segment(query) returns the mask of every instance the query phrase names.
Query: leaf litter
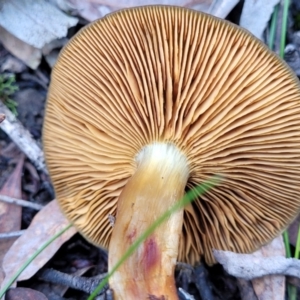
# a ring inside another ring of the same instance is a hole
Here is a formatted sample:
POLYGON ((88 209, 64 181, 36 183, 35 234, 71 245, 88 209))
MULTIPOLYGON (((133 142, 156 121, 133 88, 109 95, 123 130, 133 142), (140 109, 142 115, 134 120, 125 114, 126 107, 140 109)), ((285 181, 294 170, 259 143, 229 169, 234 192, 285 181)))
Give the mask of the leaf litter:
MULTIPOLYGON (((5 274, 5 278, 1 285, 2 289, 10 279, 36 250, 38 250, 41 245, 69 224, 69 222, 61 212, 56 200, 53 200, 36 214, 30 225, 23 235, 15 241, 4 257, 3 260, 2 268, 5 274)), ((57 251, 65 241, 69 240, 76 232, 75 228, 72 227, 53 242, 39 255, 32 262, 22 273, 19 277, 18 281, 26 280, 32 277, 41 267, 45 265, 57 251)))
MULTIPOLYGON (((20 230, 21 226, 21 218, 22 208, 19 206, 2 202, 0 202, 0 233, 8 233, 20 230)), ((16 166, 14 170, 8 178, 5 183, 2 187, 0 191, 0 195, 3 195, 16 198, 21 198, 22 193, 21 182, 22 172, 24 160, 24 156, 23 154, 18 157, 18 161, 16 166)), ((0 240, 0 282, 4 280, 3 262, 3 258, 13 243, 15 239, 11 238, 12 239, 4 239, 0 240)))

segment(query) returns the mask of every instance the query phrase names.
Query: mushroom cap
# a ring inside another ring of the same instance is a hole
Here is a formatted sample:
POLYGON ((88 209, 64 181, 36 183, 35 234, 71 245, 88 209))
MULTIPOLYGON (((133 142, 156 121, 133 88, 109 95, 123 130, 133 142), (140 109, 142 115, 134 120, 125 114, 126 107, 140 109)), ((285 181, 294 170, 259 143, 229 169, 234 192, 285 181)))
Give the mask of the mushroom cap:
POLYGON ((83 28, 64 48, 53 71, 48 97, 44 127, 44 146, 47 163, 58 201, 66 215, 86 238, 95 244, 108 247, 112 230, 110 218, 115 215, 119 195, 128 180, 136 170, 136 157, 143 147, 153 143, 173 143, 186 155, 190 171, 187 190, 205 181, 215 174, 223 174, 222 182, 185 208, 178 260, 194 263, 203 256, 208 264, 214 263, 212 248, 241 252, 252 252, 269 241, 286 227, 299 212, 300 200, 300 89, 298 79, 287 66, 261 42, 245 30, 228 22, 203 13, 183 8, 164 6, 148 6, 124 10, 109 15, 83 28))

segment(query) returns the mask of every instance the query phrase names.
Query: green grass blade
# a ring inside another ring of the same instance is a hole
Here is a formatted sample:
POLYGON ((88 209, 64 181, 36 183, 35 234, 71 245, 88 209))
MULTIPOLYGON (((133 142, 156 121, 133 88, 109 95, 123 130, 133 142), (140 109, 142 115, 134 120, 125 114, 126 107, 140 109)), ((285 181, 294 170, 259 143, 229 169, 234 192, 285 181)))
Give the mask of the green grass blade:
POLYGON ((284 56, 284 52, 286 41, 287 28, 288 12, 289 4, 289 0, 285 0, 284 3, 283 11, 282 24, 281 36, 280 43, 280 57, 283 58, 284 56))
POLYGON ((272 15, 270 27, 270 32, 269 41, 268 45, 271 50, 273 50, 275 37, 276 31, 277 22, 279 6, 277 5, 276 4, 274 11, 272 15))
MULTIPOLYGON (((289 4, 289 0, 285 0, 283 6, 282 26, 281 29, 280 48, 280 52, 279 54, 282 59, 284 56, 284 52, 286 41, 287 26, 288 12, 289 4)), ((283 234, 283 236, 286 252, 286 257, 291 257, 291 251, 290 247, 288 234, 286 230, 283 234)))
POLYGON ((286 257, 289 258, 291 257, 291 251, 290 247, 289 242, 288 232, 286 231, 284 231, 283 234, 283 238, 285 246, 286 253, 286 257))
POLYGON ((298 259, 299 259, 300 253, 300 225, 299 223, 297 238, 295 252, 294 257, 298 259))
MULTIPOLYGON (((281 31, 280 46, 280 50, 279 55, 283 60, 284 56, 284 51, 286 44, 287 26, 288 18, 289 0, 285 0, 283 6, 282 26, 281 31)), ((292 300, 296 300, 297 294, 297 288, 291 285, 289 283, 287 287, 288 293, 288 299, 292 300)), ((289 241, 288 233, 286 230, 283 234, 284 241, 286 252, 286 257, 291 257, 291 251, 289 241)))
MULTIPOLYGON (((297 287, 289 284, 288 287, 288 291, 289 299, 292 300, 296 300, 297 298, 297 287)), ((300 245, 300 226, 299 224, 298 231, 296 245, 294 256, 297 259, 299 259, 300 245)))
POLYGON ((144 233, 138 237, 135 241, 128 249, 122 257, 106 276, 100 283, 94 291, 88 298, 88 300, 93 300, 98 294, 105 286, 107 284, 110 277, 134 252, 153 232, 158 227, 165 221, 175 212, 193 201, 194 199, 203 194, 210 189, 215 186, 219 183, 221 179, 219 176, 215 176, 206 182, 193 189, 186 193, 184 197, 163 214, 154 222, 150 225, 144 233))

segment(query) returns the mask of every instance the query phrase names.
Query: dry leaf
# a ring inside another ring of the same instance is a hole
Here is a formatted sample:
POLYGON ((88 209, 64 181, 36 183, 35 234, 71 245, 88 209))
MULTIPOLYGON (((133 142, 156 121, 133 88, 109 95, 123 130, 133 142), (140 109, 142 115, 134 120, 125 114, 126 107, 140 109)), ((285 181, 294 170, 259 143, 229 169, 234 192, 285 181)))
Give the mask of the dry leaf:
MULTIPOLYGON (((53 200, 40 211, 34 218, 31 224, 24 234, 14 243, 5 256, 3 260, 3 269, 5 273, 5 279, 2 283, 2 288, 13 275, 35 251, 41 247, 44 243, 69 224, 69 222, 61 212, 56 200, 53 200)), ((32 262, 23 272, 18 279, 18 281, 29 279, 31 277, 54 255, 64 242, 71 238, 76 232, 75 227, 68 230, 54 241, 40 254, 32 262)))
POLYGON ((258 300, 258 299, 254 291, 253 287, 252 282, 241 278, 237 278, 237 283, 240 294, 240 296, 242 300, 258 300))
MULTIPOLYGON (((285 277, 281 275, 269 275, 259 278, 253 279, 252 282, 254 290, 259 300, 283 300, 285 296, 285 277)), ((275 238, 272 242, 253 253, 253 257, 261 258, 266 257, 271 257, 275 255, 280 255, 285 258, 285 248, 282 236, 278 236, 280 237, 275 238)))
POLYGON ((299 288, 300 288, 300 278, 293 277, 287 276, 286 279, 287 283, 290 284, 291 284, 299 288))
POLYGON ((13 73, 21 73, 25 71, 27 67, 26 66, 22 61, 11 55, 8 55, 5 59, 0 67, 0 72, 4 72, 7 71, 13 73))
POLYGON ((281 1, 279 0, 258 1, 256 0, 245 0, 240 20, 240 25, 248 30, 258 38, 261 39, 264 31, 267 25, 275 6, 281 1))
MULTIPOLYGON (((21 216, 22 208, 19 206, 2 202, 0 202, 0 233, 7 233, 20 230, 21 226, 21 216)), ((22 154, 19 158, 18 162, 14 170, 5 183, 1 189, 0 194, 11 197, 20 199, 22 195, 21 186, 21 182, 22 172, 24 161, 24 155, 22 154)), ((15 237, 10 239, 4 239, 0 240, 0 282, 2 281, 4 274, 2 268, 2 264, 3 258, 15 240, 15 237)))
POLYGON ((63 38, 61 39, 57 39, 49 43, 43 47, 42 52, 49 66, 52 68, 55 64, 59 54, 62 47, 64 47, 68 40, 67 38, 63 38))
POLYGON ((15 161, 17 160, 18 156, 22 153, 20 149, 17 147, 15 143, 11 142, 8 145, 2 148, 1 146, 0 151, 0 155, 8 159, 13 159, 15 161))
POLYGON ((217 17, 221 18, 225 18, 236 5, 238 4, 239 0, 214 0, 210 7, 209 11, 207 12, 217 17))
POLYGON ((0 114, 0 123, 5 119, 5 115, 4 114, 0 114))
POLYGON ((6 300, 47 300, 47 297, 42 293, 38 291, 30 289, 31 288, 13 288, 8 291, 6 295, 6 300))
POLYGON ((36 69, 40 63, 42 57, 42 53, 41 50, 31 46, 22 41, 14 36, 6 30, 0 26, 0 42, 2 42, 3 46, 15 56, 25 63, 27 66, 33 69, 36 69))
POLYGON ((26 43, 36 48, 41 49, 46 44, 55 39, 66 37, 68 28, 75 26, 79 22, 77 18, 69 16, 62 12, 54 6, 44 0, 39 1, 33 0, 20 1, 18 0, 1 0, 0 19, 0 25, 16 37, 26 43))
POLYGON ((300 215, 298 215, 296 219, 292 222, 288 229, 289 238, 289 242, 294 246, 296 246, 296 245, 298 234, 300 222, 300 215))
POLYGON ((123 8, 127 8, 144 5, 152 5, 156 4, 167 5, 172 5, 186 7, 205 12, 208 12, 212 14, 216 13, 217 16, 221 17, 225 17, 231 10, 236 4, 239 0, 191 0, 193 1, 185 0, 89 0, 85 1, 79 0, 51 0, 59 7, 65 11, 71 11, 75 14, 80 16, 89 21, 93 21, 102 17, 109 13, 123 8))

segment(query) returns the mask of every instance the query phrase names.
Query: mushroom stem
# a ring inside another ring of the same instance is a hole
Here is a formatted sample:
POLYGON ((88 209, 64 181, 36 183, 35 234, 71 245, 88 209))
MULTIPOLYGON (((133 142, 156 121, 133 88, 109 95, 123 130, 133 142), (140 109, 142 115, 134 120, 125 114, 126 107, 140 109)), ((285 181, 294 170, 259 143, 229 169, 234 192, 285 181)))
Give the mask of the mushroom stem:
MULTIPOLYGON (((183 197, 189 173, 188 163, 184 155, 172 144, 153 144, 144 148, 137 157, 137 169, 135 173, 129 180, 122 192, 119 199, 116 219, 109 247, 109 265, 110 269, 117 263, 125 252, 140 235, 162 214, 183 197)), ((175 264, 177 260, 180 236, 183 222, 183 210, 176 212, 153 232, 112 276, 109 282, 114 292, 114 299, 150 299, 152 295, 154 299, 177 299, 177 295, 174 277, 175 264)))

